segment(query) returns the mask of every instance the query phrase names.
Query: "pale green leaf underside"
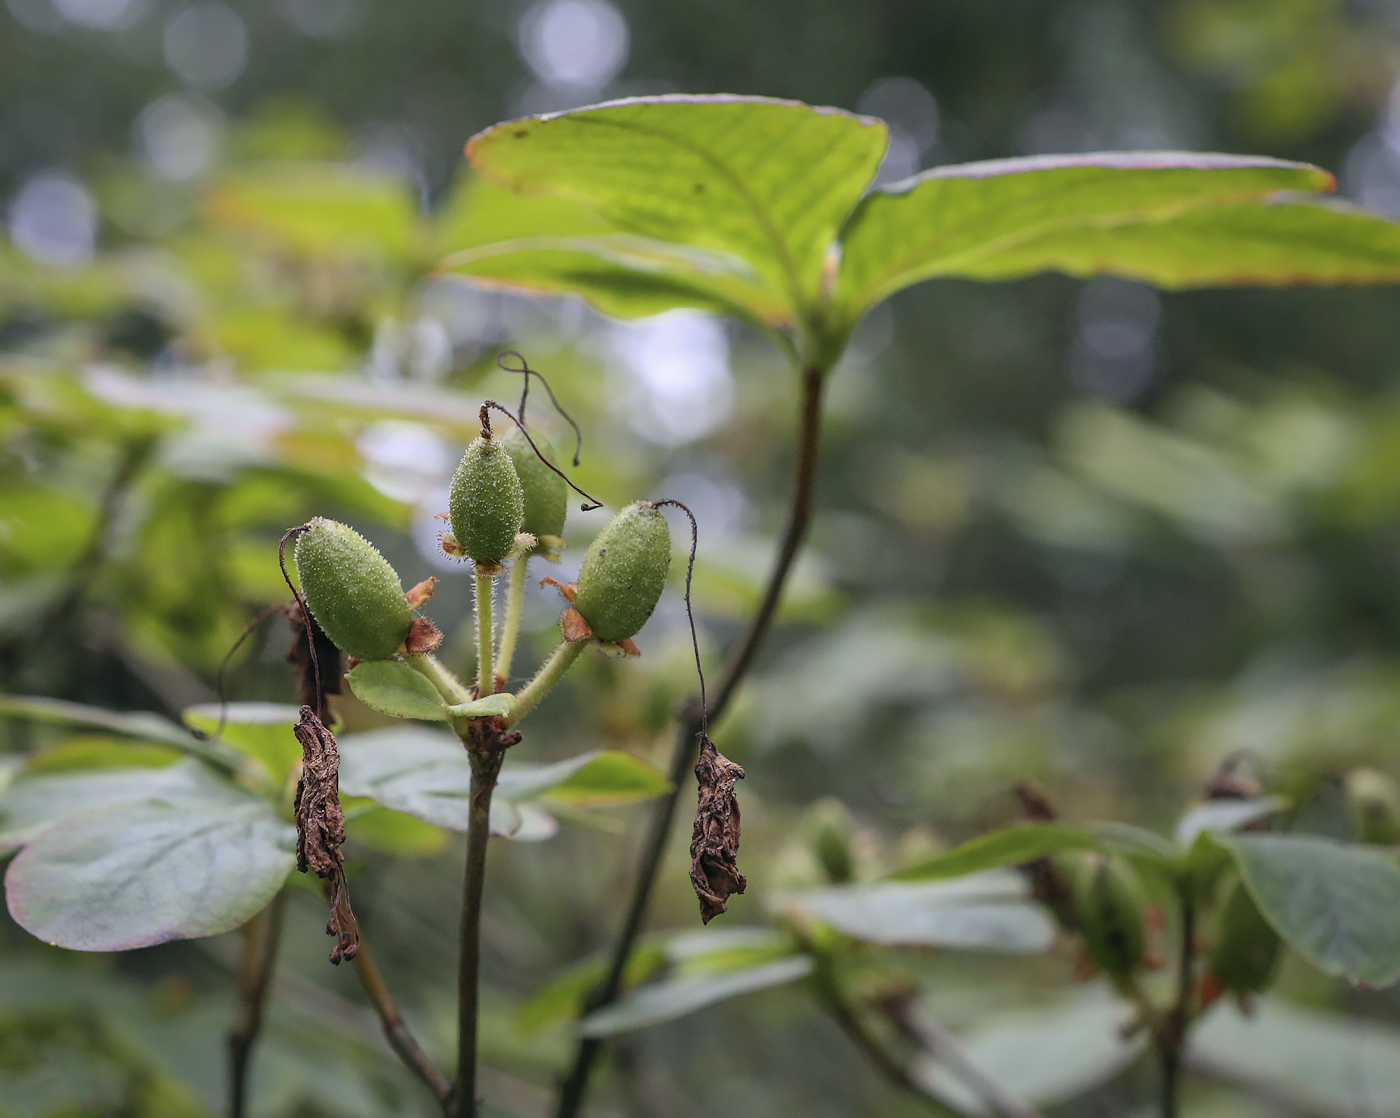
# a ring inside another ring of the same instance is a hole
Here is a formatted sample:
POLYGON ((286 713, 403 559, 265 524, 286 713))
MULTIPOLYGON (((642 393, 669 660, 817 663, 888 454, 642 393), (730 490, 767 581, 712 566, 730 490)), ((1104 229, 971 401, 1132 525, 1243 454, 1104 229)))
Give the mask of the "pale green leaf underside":
POLYGON ((446 720, 446 705, 428 680, 398 660, 378 661, 363 661, 346 673, 346 679, 356 697, 376 711, 399 717, 426 720, 446 720))
POLYGON ((676 95, 620 101, 575 111, 502 123, 475 136, 467 148, 476 169, 495 182, 528 195, 546 195, 589 206, 620 231, 736 256, 753 266, 769 296, 797 315, 820 291, 824 257, 838 230, 873 177, 886 146, 884 123, 840 111, 773 99, 724 96, 693 97, 676 95))
POLYGON ((1051 270, 1074 275, 1115 274, 1169 288, 1246 284, 1262 285, 1370 283, 1400 280, 1400 226, 1371 214, 1310 197, 1284 194, 1331 189, 1332 177, 1316 167, 1261 158, 1180 153, 1108 153, 1095 155, 1032 158, 942 167, 864 198, 844 232, 838 302, 849 321, 902 287, 941 275, 1001 281, 1051 270))
POLYGON ((448 708, 451 713, 458 716, 476 718, 499 716, 508 716, 514 708, 516 699, 514 695, 507 693, 501 693, 455 705, 448 708))
POLYGON ((1400 865, 1393 854, 1377 848, 1343 844, 1328 839, 1289 835, 1215 834, 1216 841, 1232 850, 1244 881, 1266 919, 1294 949, 1323 972, 1359 985, 1385 986, 1400 978, 1400 925, 1393 916, 1400 908, 1400 865))

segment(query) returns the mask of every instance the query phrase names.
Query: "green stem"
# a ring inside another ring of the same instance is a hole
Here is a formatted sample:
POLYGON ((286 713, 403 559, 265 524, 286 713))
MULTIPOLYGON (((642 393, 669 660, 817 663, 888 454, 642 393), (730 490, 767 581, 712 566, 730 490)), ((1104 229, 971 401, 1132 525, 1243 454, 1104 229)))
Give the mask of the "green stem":
POLYGON ((281 890, 265 910, 244 925, 238 982, 239 1008, 234 1027, 229 1035, 230 1073, 229 1118, 242 1118, 245 1113, 248 1081, 252 1052, 261 1028, 265 1003, 280 939, 287 894, 281 890))
POLYGON ((516 702, 511 714, 505 721, 506 728, 514 727, 536 706, 563 677, 579 656, 588 642, 584 641, 569 642, 565 640, 557 646, 530 682, 516 697, 516 702))
POLYGON ((467 688, 431 654, 405 655, 405 663, 428 679, 443 698, 451 705, 456 705, 473 700, 473 696, 467 688))
POLYGON ((509 686, 510 674, 521 620, 529 559, 529 554, 525 553, 516 558, 511 566, 507 590, 506 609, 495 671, 504 681, 503 686, 509 686))
POLYGON ((493 664, 493 621, 492 614, 494 581, 492 577, 478 574, 475 579, 477 602, 477 643, 478 655, 477 678, 477 697, 485 697, 495 693, 495 678, 493 664))

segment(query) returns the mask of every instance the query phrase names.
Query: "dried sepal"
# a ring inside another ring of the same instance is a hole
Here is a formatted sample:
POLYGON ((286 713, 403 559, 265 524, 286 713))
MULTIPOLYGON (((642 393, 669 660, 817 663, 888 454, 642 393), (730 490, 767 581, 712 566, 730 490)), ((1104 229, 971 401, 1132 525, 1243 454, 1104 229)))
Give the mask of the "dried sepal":
POLYGON ((436 577, 431 576, 405 592, 405 598, 410 608, 415 609, 421 608, 433 595, 440 580, 436 577))
POLYGON ((358 927, 351 905, 340 846, 345 842, 345 820, 338 793, 339 754, 335 738, 309 706, 303 705, 300 720, 293 730, 303 750, 302 774, 296 792, 294 815, 297 831, 297 868, 302 872, 312 870, 329 882, 330 906, 327 934, 337 938, 329 956, 332 964, 355 957, 359 944, 358 927))
POLYGON ((563 583, 551 577, 547 576, 539 582, 540 587, 552 584, 570 604, 575 602, 577 594, 577 583, 563 583))
POLYGON ((728 897, 745 892, 746 879, 736 866, 740 837, 740 812, 734 784, 745 775, 743 768, 720 754, 712 742, 706 737, 701 743, 700 756, 695 768, 698 785, 697 810, 690 850, 692 862, 690 877, 700 903, 702 922, 707 924, 713 917, 726 912, 728 897))
POLYGON ((592 634, 588 624, 576 610, 569 609, 562 612, 560 620, 561 632, 563 638, 566 642, 573 643, 589 639, 592 634))
POLYGON ((405 644, 405 652, 411 655, 419 655, 434 652, 440 647, 444 639, 443 633, 427 618, 420 617, 413 620, 405 644))

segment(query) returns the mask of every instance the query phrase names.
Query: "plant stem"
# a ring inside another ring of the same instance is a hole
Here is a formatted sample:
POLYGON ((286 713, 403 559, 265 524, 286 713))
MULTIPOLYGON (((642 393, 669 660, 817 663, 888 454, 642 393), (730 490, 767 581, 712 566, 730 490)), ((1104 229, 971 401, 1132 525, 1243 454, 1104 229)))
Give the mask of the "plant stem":
POLYGON ((477 1031, 478 1027, 480 945, 480 919, 489 831, 490 803, 504 755, 503 750, 473 748, 469 747, 472 771, 464 888, 460 923, 458 1053, 457 1075, 446 1110, 447 1118, 476 1118, 477 1031))
MULTIPOLYGON (((812 512, 825 370, 816 366, 804 369, 802 397, 793 485, 785 532, 762 599, 740 643, 734 648, 710 706, 710 719, 717 722, 747 674, 773 620, 786 582, 809 527, 812 512)), ((669 774, 673 790, 657 802, 645 840, 629 906, 612 955, 607 977, 590 1003, 590 1009, 611 1004, 619 995, 624 971, 642 928, 653 887, 663 858, 677 804, 686 777, 695 764, 701 722, 698 704, 691 704, 683 714, 674 745, 669 774)), ((572 1068, 562 1085, 556 1118, 577 1118, 586 1092, 588 1081, 603 1043, 599 1038, 583 1038, 579 1043, 572 1068)))
POLYGON ((495 693, 495 679, 493 665, 493 623, 492 614, 494 581, 492 577, 478 574, 475 579, 476 592, 478 652, 477 679, 477 697, 485 697, 495 693))
POLYGON ((587 645, 588 641, 562 641, 554 650, 527 686, 517 694, 515 706, 505 722, 507 728, 513 727, 533 709, 564 676, 587 645))
POLYGON ((431 654, 405 655, 405 663, 428 679, 439 693, 449 704, 454 705, 470 701, 474 698, 469 690, 431 654))
POLYGON ((355 969, 362 985, 381 1022, 386 1040, 403 1063, 425 1084, 445 1107, 451 1088, 450 1082, 425 1054, 403 1020, 362 936, 359 949, 354 958, 355 969))
POLYGON ((1180 1111, 1180 1087, 1183 1051, 1187 1032, 1191 1021, 1195 988, 1195 899, 1192 881, 1186 880, 1180 884, 1181 936, 1176 1000, 1168 1014, 1158 1043, 1161 1069, 1161 1118, 1178 1118, 1180 1111))
POLYGON ((495 672, 503 681, 502 687, 508 687, 521 618, 530 556, 528 552, 518 556, 511 565, 507 589, 506 610, 495 672))
POLYGON ((924 1015, 907 1012, 906 1006, 897 1023, 955 1078, 976 1095, 988 1113, 996 1118, 1044 1118, 1041 1113, 1018 1096, 1007 1091, 996 1080, 975 1063, 957 1037, 943 1024, 924 1015))
POLYGON ((228 1037, 230 1064, 229 1118, 244 1118, 251 1057, 261 1027, 266 996, 273 970, 283 922, 287 893, 281 890, 266 908, 243 926, 238 986, 239 1006, 234 1026, 228 1037))

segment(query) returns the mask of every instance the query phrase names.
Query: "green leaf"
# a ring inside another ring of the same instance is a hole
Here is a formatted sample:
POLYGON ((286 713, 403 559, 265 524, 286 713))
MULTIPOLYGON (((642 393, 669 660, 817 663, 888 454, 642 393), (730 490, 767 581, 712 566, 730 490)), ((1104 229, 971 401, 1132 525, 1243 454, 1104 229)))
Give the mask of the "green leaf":
POLYGON ((10 912, 21 926, 42 940, 74 950, 117 951, 233 930, 261 910, 275 896, 294 864, 295 831, 262 800, 232 794, 198 799, 151 799, 110 806, 78 816, 44 831, 13 860, 5 877, 10 912))
POLYGON ((782 306, 793 321, 819 300, 825 257, 841 225, 873 177, 885 149, 887 133, 884 123, 841 111, 764 98, 678 95, 635 99, 499 124, 472 138, 467 155, 483 176, 522 194, 560 199, 592 208, 618 232, 693 246, 721 257, 738 257, 754 271, 765 301, 782 306))
POLYGON ((107 735, 85 734, 73 737, 60 744, 44 748, 29 756, 23 767, 25 774, 85 772, 83 771, 143 768, 162 768, 177 763, 184 755, 179 751, 163 745, 139 743, 132 740, 107 735))
POLYGON ((621 751, 593 751, 551 765, 541 766, 513 765, 502 774, 500 793, 517 802, 536 796, 547 795, 552 799, 580 807, 616 806, 655 797, 670 790, 670 782, 661 772, 644 760, 621 751))
POLYGON ((181 716, 187 726, 211 737, 219 730, 221 709, 226 713, 218 740, 261 764, 277 785, 285 782, 292 767, 302 758, 302 749, 291 729, 300 720, 300 708, 294 705, 259 702, 231 702, 226 704, 210 703, 185 708, 181 716))
MULTIPOLYGON (((598 955, 570 967, 529 999, 517 1014, 517 1022, 524 1033, 535 1033, 558 1022, 575 1020, 583 1014, 588 996, 606 977, 611 960, 609 955, 598 955)), ((639 942, 628 960, 623 977, 623 990, 627 989, 646 979, 660 969, 666 960, 665 950, 658 939, 650 937, 639 942)))
POLYGON ((417 727, 343 735, 338 742, 341 761, 339 784, 343 794, 368 797, 389 808, 451 830, 465 830, 469 819, 470 764, 464 747, 455 737, 425 728, 417 727))
POLYGON ((1400 978, 1400 924, 1394 917, 1400 910, 1400 866, 1393 855, 1375 848, 1340 843, 1329 839, 1291 835, 1215 834, 1213 839, 1232 851, 1244 882, 1266 919, 1293 948, 1325 973, 1359 985, 1386 986, 1400 978))
POLYGON ((1246 799, 1219 799, 1205 801, 1185 813, 1178 822, 1176 830, 1176 841, 1182 848, 1189 849, 1201 833, 1208 831, 1232 831, 1276 813, 1287 806, 1287 802, 1279 797, 1261 797, 1246 799))
POLYGON ((1187 1060, 1199 1072, 1232 1080, 1272 1097, 1285 1099, 1301 1113, 1346 1116, 1368 1113, 1379 1116, 1400 1114, 1400 1029, 1385 1022, 1295 1007, 1274 998, 1260 999, 1247 1016, 1231 1003, 1221 1005, 1194 1029, 1187 1060))
POLYGON ((356 807, 347 796, 342 798, 346 814, 346 828, 348 837, 381 852, 397 855, 421 857, 440 853, 447 845, 449 838, 447 831, 409 815, 361 800, 364 807, 356 807))
POLYGON ((1027 888, 1020 876, 1010 871, 992 871, 954 879, 917 883, 891 882, 824 889, 786 895, 779 901, 780 907, 823 922, 858 940, 886 945, 929 946, 1028 953, 1047 949, 1055 937, 1054 925, 1039 907, 1027 901, 1027 888))
POLYGON ((451 706, 447 709, 451 714, 464 717, 478 717, 507 716, 513 711, 515 704, 515 696, 508 693, 500 693, 464 703, 451 706))
POLYGON ((979 871, 1024 863, 1061 851, 1101 848, 1102 843, 1093 834, 1057 823, 1033 822, 1011 827, 972 839, 934 857, 891 875, 893 881, 917 881, 956 877, 979 871))
POLYGON ((1239 284, 1362 283, 1400 279, 1400 226, 1362 211, 1302 199, 1270 200, 1281 192, 1332 190, 1331 175, 1308 165, 1254 157, 1168 153, 1109 153, 1096 155, 1035 157, 940 167, 865 197, 843 234, 838 303, 849 321, 902 287, 941 275, 999 281, 1051 270, 1078 276, 1109 273, 1174 288, 1239 284))
POLYGON ((381 713, 412 719, 446 721, 447 707, 432 684, 420 674, 398 660, 363 661, 346 673, 346 679, 356 697, 368 706, 381 713))
POLYGON ((718 975, 697 975, 669 979, 640 987, 616 1002, 586 1017, 579 1025, 580 1034, 590 1037, 604 1037, 643 1028, 678 1018, 735 996, 790 983, 806 977, 811 971, 813 963, 809 956, 799 955, 754 967, 718 975))

